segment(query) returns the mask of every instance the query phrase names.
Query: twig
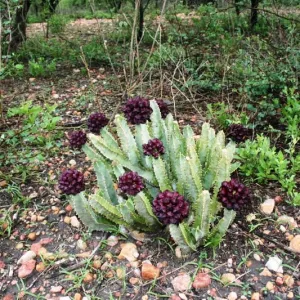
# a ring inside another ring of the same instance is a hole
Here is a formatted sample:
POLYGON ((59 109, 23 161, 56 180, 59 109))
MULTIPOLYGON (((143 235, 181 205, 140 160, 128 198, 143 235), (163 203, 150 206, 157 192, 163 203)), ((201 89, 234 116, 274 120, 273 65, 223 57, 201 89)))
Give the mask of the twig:
MULTIPOLYGON (((104 233, 104 234, 99 242, 99 243, 97 246, 88 257, 87 260, 92 260, 96 253, 99 249, 104 239, 106 239, 108 233, 104 233)), ((85 265, 86 264, 86 260, 84 260, 78 263, 73 265, 66 268, 65 271, 68 272, 75 270, 85 265)), ((57 262, 57 264, 52 267, 58 268, 59 267, 67 261, 63 260, 60 260, 62 261, 57 262)), ((59 276, 63 274, 54 274, 50 276, 47 277, 47 279, 54 278, 59 276)))
POLYGON ((270 237, 269 236, 259 232, 253 231, 255 232, 249 232, 247 228, 243 225, 238 222, 237 224, 240 228, 241 230, 245 232, 249 235, 255 235, 266 240, 267 240, 272 243, 276 245, 283 250, 296 256, 300 258, 300 255, 294 252, 288 247, 281 243, 275 240, 274 240, 270 237))

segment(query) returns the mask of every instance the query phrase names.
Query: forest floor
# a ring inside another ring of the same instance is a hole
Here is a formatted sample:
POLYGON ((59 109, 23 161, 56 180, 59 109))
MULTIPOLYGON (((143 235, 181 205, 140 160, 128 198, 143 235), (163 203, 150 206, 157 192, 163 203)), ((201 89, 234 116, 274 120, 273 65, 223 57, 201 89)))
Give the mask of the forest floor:
MULTIPOLYGON (((79 152, 70 150, 66 141, 66 134, 74 127, 78 128, 82 127, 88 115, 101 105, 101 110, 110 116, 120 109, 122 91, 116 85, 114 74, 104 68, 90 70, 90 77, 81 74, 75 69, 62 70, 57 76, 47 79, 29 78, 25 80, 4 80, 3 106, 7 109, 16 106, 26 100, 31 100, 35 104, 58 104, 56 112, 61 118, 58 128, 62 136, 56 140, 57 146, 43 163, 36 164, 32 169, 30 179, 25 183, 19 184, 21 175, 17 175, 14 180, 18 184, 24 198, 29 200, 25 205, 12 203, 11 195, 4 190, 9 183, 4 180, 0 181, 0 214, 9 213, 12 219, 10 236, 0 236, 0 299, 77 299, 139 299, 146 300, 163 298, 176 300, 183 299, 249 299, 253 300, 300 299, 300 286, 299 255, 291 250, 291 241, 299 236, 300 215, 298 209, 290 205, 286 200, 286 196, 276 184, 263 185, 251 184, 252 201, 246 211, 240 212, 220 246, 214 250, 204 247, 187 257, 182 257, 175 248, 171 241, 134 232, 128 235, 111 236, 100 232, 91 234, 83 227, 65 198, 60 193, 57 186, 58 177, 63 169, 74 166, 83 172, 92 189, 95 178, 90 162, 79 152), (282 199, 274 206, 262 207, 261 203, 268 199, 280 200, 279 195, 282 199), (205 273, 211 282, 196 278, 197 288, 193 282, 197 273, 205 273), (146 267, 150 265, 150 277, 159 271, 159 278, 147 280, 146 267), (288 222, 280 224, 277 219, 288 216, 288 222)), ((204 119, 189 106, 179 105, 175 115, 181 126, 190 123, 198 134, 204 119)), ((90 31, 93 20, 83 21, 77 19, 78 29, 86 23, 90 31)), ((12 123, 0 126, 22 127, 16 118, 12 123)), ((7 168, 1 171, 9 175, 11 169, 7 168)), ((154 90, 145 90, 145 94, 150 95, 154 90)), ((31 25, 29 31, 36 30, 35 25, 31 25)), ((47 156, 47 149, 41 150, 47 156)))

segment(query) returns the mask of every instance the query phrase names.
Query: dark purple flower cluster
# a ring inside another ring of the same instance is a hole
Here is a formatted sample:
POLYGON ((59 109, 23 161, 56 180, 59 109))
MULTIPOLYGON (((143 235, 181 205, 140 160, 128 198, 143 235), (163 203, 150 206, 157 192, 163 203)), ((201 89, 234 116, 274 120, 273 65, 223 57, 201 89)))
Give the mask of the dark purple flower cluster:
POLYGON ((232 179, 229 181, 224 181, 221 186, 220 190, 218 194, 218 198, 219 202, 221 202, 224 207, 228 209, 239 210, 250 201, 250 196, 248 188, 243 185, 245 184, 239 183, 236 179, 232 179))
POLYGON ((69 142, 71 147, 74 148, 80 149, 87 141, 87 137, 85 132, 81 130, 77 131, 74 131, 70 133, 69 138, 68 136, 69 142))
POLYGON ((119 177, 118 187, 119 187, 121 191, 129 195, 134 196, 138 194, 139 192, 143 190, 145 186, 143 181, 142 177, 137 174, 139 173, 133 172, 126 172, 126 173, 119 177))
POLYGON ((154 156, 152 157, 157 158, 161 155, 165 153, 164 145, 163 144, 159 139, 155 138, 150 140, 149 140, 147 144, 143 144, 143 153, 148 156, 154 156))
POLYGON ((84 176, 82 173, 77 170, 71 169, 67 169, 69 170, 64 171, 61 176, 59 180, 59 187, 62 192, 68 195, 75 195, 81 192, 85 189, 84 176))
POLYGON ((171 224, 178 224, 184 220, 189 214, 189 203, 185 200, 183 196, 176 192, 171 191, 167 190, 166 191, 159 193, 153 202, 153 210, 155 214, 162 223, 166 225, 171 224))
POLYGON ((89 116, 87 123, 88 128, 92 133, 99 134, 101 129, 107 125, 109 121, 107 117, 102 113, 94 113, 89 116))
POLYGON ((165 119, 166 117, 169 113, 169 109, 167 104, 162 100, 156 100, 156 104, 157 103, 161 113, 162 118, 165 119))
POLYGON ((251 137, 251 130, 248 128, 247 128, 240 124, 231 124, 228 128, 227 132, 227 136, 233 140, 237 142, 243 142, 251 137))
POLYGON ((150 120, 150 118, 152 111, 149 100, 138 96, 136 97, 128 100, 124 107, 123 106, 123 111, 128 122, 132 124, 138 125, 139 124, 143 124, 150 120))

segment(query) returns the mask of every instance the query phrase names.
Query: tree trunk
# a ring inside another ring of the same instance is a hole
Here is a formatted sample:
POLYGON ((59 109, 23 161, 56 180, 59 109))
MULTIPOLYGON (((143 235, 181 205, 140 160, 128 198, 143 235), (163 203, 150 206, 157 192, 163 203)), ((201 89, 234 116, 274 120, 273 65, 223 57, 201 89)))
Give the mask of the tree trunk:
POLYGON ((23 0, 23 2, 22 6, 17 8, 16 11, 15 19, 12 28, 12 36, 9 47, 10 51, 15 51, 22 42, 26 40, 26 20, 29 9, 31 4, 31 0, 23 0))
POLYGON ((49 9, 50 15, 54 14, 54 13, 59 1, 57 0, 49 0, 49 9))
POLYGON ((240 14, 240 0, 235 0, 234 4, 235 6, 235 10, 238 17, 240 14))
POLYGON ((251 0, 251 15, 250 19, 251 31, 257 23, 258 19, 258 8, 260 0, 251 0))

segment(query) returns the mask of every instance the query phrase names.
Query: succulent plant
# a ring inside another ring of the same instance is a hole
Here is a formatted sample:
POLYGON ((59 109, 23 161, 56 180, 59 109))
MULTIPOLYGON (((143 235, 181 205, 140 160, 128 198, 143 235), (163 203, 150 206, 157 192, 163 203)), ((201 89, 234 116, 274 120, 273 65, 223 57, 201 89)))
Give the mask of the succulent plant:
POLYGON ((249 138, 251 135, 251 130, 248 128, 247 128, 240 124, 231 124, 228 128, 227 133, 228 137, 237 142, 242 142, 249 138))
POLYGON ((235 179, 231 179, 230 181, 226 181, 222 182, 220 190, 218 194, 218 199, 226 209, 238 210, 240 209, 250 201, 250 196, 248 188, 243 184, 239 182, 235 179))
POLYGON ((139 192, 143 190, 145 186, 143 181, 142 177, 137 174, 139 173, 133 172, 127 172, 120 176, 119 179, 118 186, 122 192, 123 192, 129 195, 134 196, 138 194, 139 192))
POLYGON ((129 122, 136 125, 139 124, 143 124, 150 120, 150 116, 152 112, 152 108, 150 107, 150 103, 148 99, 143 98, 139 96, 136 97, 128 100, 124 107, 123 106, 123 111, 128 122, 129 122))
POLYGON ((59 189, 64 193, 68 195, 75 195, 81 192, 85 189, 84 176, 80 171, 73 169, 67 169, 69 170, 64 171, 61 176, 59 180, 59 189))
POLYGON ((95 113, 94 113, 89 116, 87 123, 88 128, 92 133, 99 134, 100 130, 107 125, 109 121, 107 117, 102 113, 97 113, 99 112, 95 113))
POLYGON ((149 140, 147 144, 143 144, 143 153, 148 156, 154 156, 152 157, 157 158, 161 155, 165 153, 164 145, 163 144, 159 139, 155 138, 150 140, 149 140))
POLYGON ((159 193, 153 202, 153 210, 155 214, 162 223, 166 225, 171 224, 178 224, 184 220, 188 216, 189 212, 189 204, 184 198, 184 197, 177 192, 166 190, 166 191, 159 193))
POLYGON ((85 132, 81 130, 77 131, 74 131, 70 133, 69 138, 68 136, 69 142, 71 147, 74 148, 80 149, 87 141, 87 137, 85 132))
POLYGON ((162 118, 165 119, 166 117, 169 113, 170 112, 167 104, 162 100, 156 100, 156 104, 157 103, 161 113, 162 118))

